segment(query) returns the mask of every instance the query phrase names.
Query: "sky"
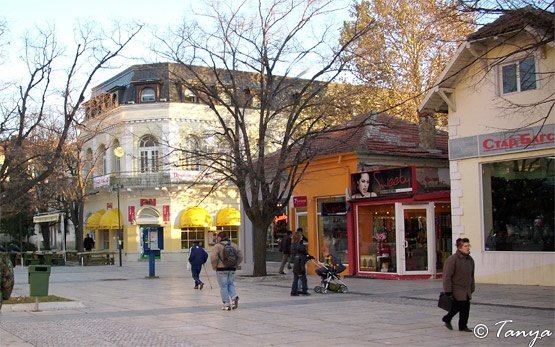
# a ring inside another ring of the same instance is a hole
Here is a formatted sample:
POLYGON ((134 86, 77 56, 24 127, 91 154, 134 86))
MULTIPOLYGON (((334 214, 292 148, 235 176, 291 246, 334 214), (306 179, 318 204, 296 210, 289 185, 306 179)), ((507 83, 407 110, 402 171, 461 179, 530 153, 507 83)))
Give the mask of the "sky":
MULTIPOLYGON (((21 45, 23 35, 37 27, 54 27, 59 40, 69 46, 73 43, 73 30, 77 22, 93 21, 107 27, 114 21, 123 22, 139 21, 151 27, 155 26, 161 28, 171 25, 179 24, 184 15, 191 12, 191 6, 196 1, 188 0, 163 0, 159 1, 135 0, 97 0, 93 1, 41 0, 20 0, 18 1, 10 1, 2 6, 0 13, 0 19, 6 21, 8 30, 5 37, 10 42, 8 56, 4 56, 0 68, 0 78, 9 75, 13 76, 14 72, 25 73, 18 57, 15 53, 21 45)), ((142 37, 132 49, 135 53, 128 55, 137 56, 143 55, 144 45, 139 43, 146 39, 142 37)), ((98 76, 99 83, 111 75, 115 74, 114 71, 105 71, 98 76)), ((120 71, 126 67, 122 65, 120 71)), ((144 36, 147 32, 143 30, 144 36)))
MULTIPOLYGON (((97 0, 93 1, 57 0, 18 0, 5 2, 0 13, 0 19, 7 22, 8 31, 1 40, 5 43, 7 38, 10 42, 8 47, 1 47, 5 53, 0 58, 0 80, 4 81, 8 78, 13 78, 26 75, 20 56, 22 51, 17 47, 22 45, 22 37, 26 31, 32 30, 37 26, 54 26, 59 40, 70 47, 73 42, 73 29, 78 21, 93 21, 107 27, 114 21, 123 22, 139 21, 146 24, 149 29, 156 27, 160 30, 180 24, 184 18, 193 18, 193 11, 202 10, 206 0, 162 0, 156 1, 148 0, 97 0)), ((150 30, 142 30, 142 36, 127 51, 127 56, 140 57, 150 60, 154 58, 146 48, 149 40, 150 30)), ((142 61, 126 61, 117 65, 115 70, 104 71, 98 74, 94 81, 93 86, 102 82, 131 65, 142 61)), ((352 0, 334 0, 333 5, 348 7, 352 0)), ((345 19, 349 18, 348 13, 345 9, 345 19)), ((224 0, 225 4, 236 0, 224 0)))

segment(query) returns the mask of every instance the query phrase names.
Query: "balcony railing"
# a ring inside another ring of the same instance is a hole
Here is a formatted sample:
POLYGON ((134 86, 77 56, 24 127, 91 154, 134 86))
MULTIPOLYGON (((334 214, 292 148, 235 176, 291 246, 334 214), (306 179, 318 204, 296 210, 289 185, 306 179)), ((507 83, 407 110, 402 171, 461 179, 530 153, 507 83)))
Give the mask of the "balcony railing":
POLYGON ((195 183, 199 183, 208 184, 212 183, 211 179, 203 178, 201 171, 176 171, 152 172, 146 173, 134 171, 135 172, 122 172, 93 177, 90 181, 88 185, 87 191, 90 192, 109 189, 115 186, 123 187, 133 189, 139 189, 158 188, 175 186, 180 185, 189 185, 195 183))

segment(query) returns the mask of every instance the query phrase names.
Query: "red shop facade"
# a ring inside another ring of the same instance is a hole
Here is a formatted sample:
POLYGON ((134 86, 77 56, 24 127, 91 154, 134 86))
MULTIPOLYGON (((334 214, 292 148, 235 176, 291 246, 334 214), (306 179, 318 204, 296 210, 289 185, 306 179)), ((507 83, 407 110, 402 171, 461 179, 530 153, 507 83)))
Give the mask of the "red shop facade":
POLYGON ((449 168, 411 167, 404 167, 362 172, 351 175, 351 186, 347 201, 349 206, 347 214, 348 249, 349 275, 374 278, 391 279, 427 279, 440 277, 445 259, 452 253, 451 208, 450 201, 449 168))

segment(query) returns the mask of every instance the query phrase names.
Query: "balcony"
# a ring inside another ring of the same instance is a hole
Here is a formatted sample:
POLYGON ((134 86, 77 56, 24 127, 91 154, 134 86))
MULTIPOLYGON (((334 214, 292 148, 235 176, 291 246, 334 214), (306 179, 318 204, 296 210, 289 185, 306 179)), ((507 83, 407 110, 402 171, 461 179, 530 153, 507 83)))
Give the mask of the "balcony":
POLYGON ((87 186, 87 192, 91 192, 109 189, 114 186, 118 186, 137 190, 142 189, 150 189, 175 186, 196 183, 203 183, 208 184, 212 183, 212 179, 201 179, 202 176, 200 171, 174 171, 154 172, 146 173, 136 171, 132 172, 122 172, 93 177, 87 186))

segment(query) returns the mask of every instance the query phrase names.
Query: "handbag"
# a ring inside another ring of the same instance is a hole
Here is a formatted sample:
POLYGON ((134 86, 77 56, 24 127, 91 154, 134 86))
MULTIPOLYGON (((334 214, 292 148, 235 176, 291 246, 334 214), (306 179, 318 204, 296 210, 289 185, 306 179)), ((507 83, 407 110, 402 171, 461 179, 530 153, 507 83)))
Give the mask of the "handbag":
POLYGON ((453 297, 450 295, 448 295, 443 292, 441 292, 439 296, 438 302, 437 306, 442 309, 449 312, 451 310, 453 303, 453 297))

